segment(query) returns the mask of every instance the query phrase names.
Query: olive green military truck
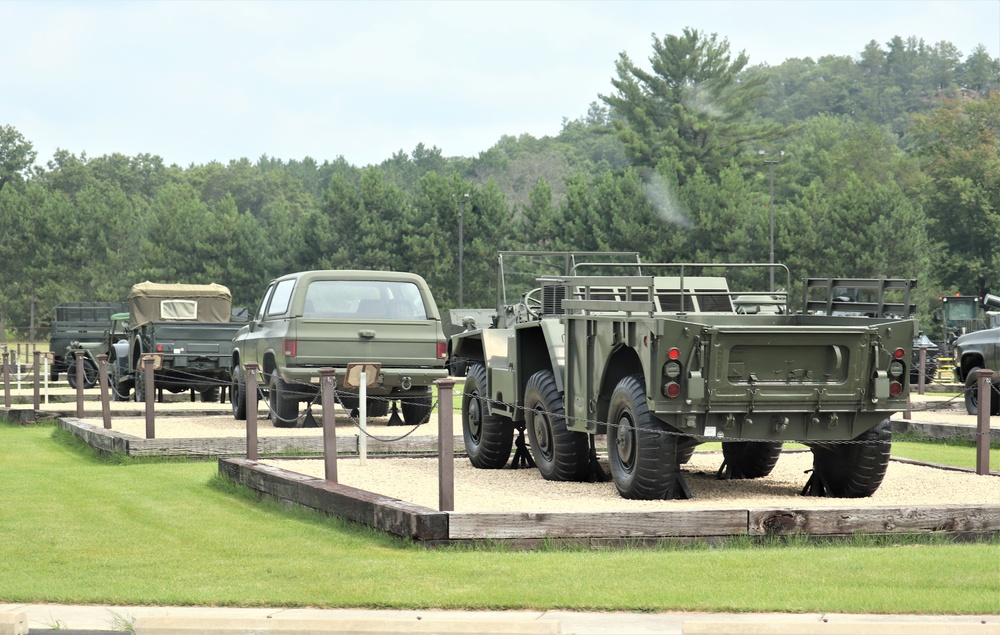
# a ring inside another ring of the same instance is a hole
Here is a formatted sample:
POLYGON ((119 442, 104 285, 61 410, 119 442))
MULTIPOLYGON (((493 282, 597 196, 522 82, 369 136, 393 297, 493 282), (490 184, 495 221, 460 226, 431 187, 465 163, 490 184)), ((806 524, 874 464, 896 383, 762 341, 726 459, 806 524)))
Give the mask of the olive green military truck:
POLYGON ((132 391, 135 401, 146 401, 143 359, 150 355, 155 358, 154 389, 161 397, 164 389, 175 394, 190 390, 193 399, 196 392, 206 402, 219 400, 222 387, 230 383, 229 366, 232 339, 243 323, 234 319, 230 290, 220 284, 159 284, 146 281, 133 286, 128 297, 129 316, 127 321, 119 325, 124 327, 127 345, 112 348, 115 395, 126 396, 132 391))
MULTIPOLYGON (((510 303, 498 292, 499 326, 455 334, 453 353, 470 361, 462 402, 462 423, 466 451, 475 468, 503 468, 510 458, 516 431, 527 432, 530 455, 544 479, 566 481, 594 480, 604 475, 596 454, 595 435, 607 434, 607 464, 620 495, 633 499, 668 499, 689 497, 680 469, 698 444, 708 441, 722 442, 721 478, 753 478, 767 475, 774 467, 785 441, 803 442, 812 449, 814 470, 802 493, 842 497, 869 497, 880 485, 889 459, 889 416, 906 408, 914 320, 894 317, 913 310, 906 290, 902 302, 874 307, 848 307, 832 297, 807 301, 806 310, 789 311, 787 295, 731 289, 727 275, 743 279, 756 265, 608 263, 600 254, 501 252, 498 259, 498 289, 510 293, 503 269, 525 258, 561 258, 565 263, 563 274, 538 277, 535 286, 510 303), (894 318, 833 317, 831 311, 893 313, 894 318), (736 312, 734 297, 745 307, 755 294, 769 310, 736 312), (808 314, 820 306, 828 315, 808 314)), ((787 268, 771 264, 784 274, 790 289, 787 268)))
POLYGON ((231 366, 233 411, 236 419, 246 419, 246 365, 251 362, 258 364, 267 396, 270 418, 276 427, 296 426, 300 401, 312 402, 318 395, 320 368, 329 367, 335 369, 336 393, 341 406, 352 411, 359 407, 358 390, 344 387, 346 366, 353 362, 376 362, 382 366, 375 386, 367 387, 367 414, 381 417, 400 406, 403 423, 414 425, 428 421, 432 406, 432 383, 448 375, 445 367, 447 348, 439 312, 427 283, 417 274, 397 272, 333 270, 293 273, 273 280, 268 286, 253 318, 233 339, 231 366))

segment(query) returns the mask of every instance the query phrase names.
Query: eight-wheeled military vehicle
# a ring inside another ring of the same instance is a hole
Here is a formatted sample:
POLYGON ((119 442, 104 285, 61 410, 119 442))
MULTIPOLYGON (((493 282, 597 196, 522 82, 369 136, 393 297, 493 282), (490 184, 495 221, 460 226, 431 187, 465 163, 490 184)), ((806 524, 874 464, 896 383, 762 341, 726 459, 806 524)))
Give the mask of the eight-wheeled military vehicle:
POLYGON ((454 353, 470 361, 462 402, 463 435, 470 462, 478 468, 502 468, 510 459, 516 431, 527 432, 531 458, 545 479, 565 481, 598 479, 603 471, 596 457, 595 435, 606 434, 610 473, 621 496, 634 499, 678 499, 689 495, 679 469, 700 442, 721 441, 724 457, 719 477, 750 478, 765 476, 773 469, 785 441, 803 442, 813 450, 813 472, 802 493, 842 497, 868 497, 879 487, 887 467, 891 437, 889 416, 906 408, 912 341, 917 329, 913 319, 832 316, 833 311, 912 315, 908 284, 902 285, 902 302, 888 303, 880 292, 878 306, 852 306, 833 297, 833 287, 847 283, 891 285, 894 281, 827 280, 824 299, 810 300, 817 287, 807 288, 804 310, 791 312, 783 293, 784 306, 775 309, 775 294, 731 289, 728 278, 753 279, 754 268, 776 267, 791 285, 787 269, 780 265, 652 264, 602 254, 562 252, 501 252, 497 258, 499 326, 455 334, 454 353), (532 288, 510 303, 503 271, 509 263, 523 258, 562 261, 560 275, 540 275, 532 288), (738 313, 732 299, 740 297, 744 307, 755 294, 770 310, 738 313))

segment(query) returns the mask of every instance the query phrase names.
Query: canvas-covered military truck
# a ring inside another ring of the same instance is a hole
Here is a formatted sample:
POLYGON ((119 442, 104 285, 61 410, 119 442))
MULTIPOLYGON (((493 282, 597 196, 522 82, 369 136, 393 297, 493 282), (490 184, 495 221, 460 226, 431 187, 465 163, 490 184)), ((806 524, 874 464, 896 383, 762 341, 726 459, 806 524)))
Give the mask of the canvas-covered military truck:
MULTIPOLYGON (((50 380, 56 381, 60 372, 72 375, 71 382, 75 389, 75 356, 73 351, 79 348, 100 344, 112 314, 126 310, 126 302, 70 302, 58 304, 54 309, 51 327, 49 350, 54 354, 54 360, 50 370, 50 380), (72 373, 68 372, 72 364, 72 373)), ((97 366, 85 362, 85 382, 89 383, 88 388, 96 381, 97 366)))
MULTIPOLYGON (((954 349, 955 370, 958 380, 965 385, 965 405, 969 414, 979 414, 979 374, 981 369, 987 368, 993 370, 995 374, 992 383, 993 390, 990 402, 990 416, 1000 415, 1000 325, 995 327, 966 333, 955 340, 954 349)), ((1000 296, 986 294, 981 302, 986 309, 1000 309, 1000 296)), ((1000 314, 988 312, 988 317, 995 319, 1000 314)))
MULTIPOLYGON (((889 416, 906 408, 914 322, 910 319, 824 316, 789 309, 740 314, 732 300, 755 292, 730 289, 728 277, 743 277, 754 265, 635 264, 613 269, 596 254, 566 254, 565 274, 544 276, 515 303, 497 307, 506 318, 498 327, 460 333, 453 338, 455 353, 471 360, 462 401, 463 436, 470 463, 479 468, 502 468, 510 458, 515 431, 527 431, 530 455, 544 479, 565 481, 590 480, 604 472, 596 458, 595 435, 607 434, 607 462, 619 494, 630 499, 669 499, 689 496, 680 469, 700 442, 720 441, 724 452, 720 478, 754 478, 770 474, 786 441, 805 442, 813 451, 813 472, 802 493, 843 497, 869 497, 880 485, 889 459, 889 416)), ((908 292, 900 303, 860 308, 863 312, 911 314, 908 292)), ((860 309, 827 297, 819 302, 828 312, 860 309)), ((498 275, 503 277, 505 261, 524 252, 502 252, 498 260, 498 275)), ((759 295, 768 306, 776 302, 770 292, 759 295)))
POLYGON ((136 401, 146 401, 142 361, 147 354, 155 357, 154 388, 161 397, 164 390, 174 393, 191 391, 192 400, 197 392, 205 402, 219 400, 222 386, 228 385, 232 344, 232 339, 244 322, 233 321, 231 294, 227 287, 217 284, 160 284, 147 281, 133 286, 128 296, 127 365, 122 365, 122 372, 115 386, 117 393, 127 395, 132 390, 136 401))
POLYGON ((346 367, 353 362, 370 362, 382 364, 375 386, 367 387, 366 409, 370 416, 386 416, 392 404, 393 424, 398 418, 397 403, 404 423, 411 426, 428 421, 432 406, 432 382, 446 376, 446 344, 439 311, 427 283, 417 274, 385 271, 331 270, 291 273, 270 282, 254 315, 233 341, 231 365, 233 410, 236 419, 246 419, 246 364, 256 362, 262 374, 260 384, 266 388, 270 419, 277 428, 297 426, 299 403, 317 399, 320 379, 319 368, 334 368, 338 403, 352 412, 360 409, 358 389, 345 386, 346 367))

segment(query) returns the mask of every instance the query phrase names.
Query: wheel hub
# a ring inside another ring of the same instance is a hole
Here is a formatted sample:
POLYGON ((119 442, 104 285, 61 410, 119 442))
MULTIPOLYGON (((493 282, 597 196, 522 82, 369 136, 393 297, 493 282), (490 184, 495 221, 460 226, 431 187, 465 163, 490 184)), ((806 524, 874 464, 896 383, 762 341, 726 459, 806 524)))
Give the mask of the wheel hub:
POLYGON ((631 419, 627 414, 623 414, 618 420, 615 442, 619 459, 623 467, 630 468, 634 462, 635 442, 635 432, 631 419))
POLYGON ((549 423, 544 413, 539 409, 535 409, 533 419, 533 427, 535 439, 539 450, 544 456, 549 456, 551 452, 551 444, 549 432, 549 423))
POLYGON ((480 402, 477 394, 474 394, 470 399, 468 407, 468 414, 467 418, 469 431, 470 435, 474 440, 478 441, 481 434, 482 425, 481 421, 482 415, 480 402))

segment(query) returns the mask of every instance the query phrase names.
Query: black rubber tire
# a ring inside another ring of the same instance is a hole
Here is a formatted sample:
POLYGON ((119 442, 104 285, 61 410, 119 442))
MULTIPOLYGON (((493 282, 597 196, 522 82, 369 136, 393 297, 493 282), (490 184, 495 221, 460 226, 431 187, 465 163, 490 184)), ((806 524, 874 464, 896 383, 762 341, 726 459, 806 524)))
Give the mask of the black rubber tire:
POLYGON ((289 392, 285 382, 275 369, 271 375, 268 392, 269 416, 275 428, 290 428, 296 426, 298 414, 298 401, 293 398, 289 398, 289 392))
POLYGON ((891 432, 889 420, 884 420, 872 429, 863 433, 854 439, 857 443, 844 443, 813 446, 813 468, 827 489, 827 496, 842 498, 861 498, 871 496, 881 485, 889 462, 891 446, 891 432))
MULTIPOLYGON (((145 391, 145 376, 143 372, 137 371, 135 374, 133 397, 134 401, 140 403, 144 403, 146 398, 145 391)), ((154 392, 155 390, 155 378, 154 380, 154 392)))
POLYGON ((428 394, 425 396, 413 396, 405 397, 400 399, 400 408, 403 420, 406 425, 414 426, 426 423, 429 421, 432 408, 432 396, 428 394))
POLYGON ((685 464, 689 462, 693 455, 696 449, 697 445, 695 444, 688 447, 682 448, 678 447, 677 452, 677 456, 678 464, 685 464))
POLYGON ((219 401, 221 391, 220 386, 213 386, 200 391, 200 399, 202 403, 214 403, 219 401))
POLYGON ((237 365, 233 369, 231 373, 231 389, 230 400, 233 413, 236 420, 246 421, 247 417, 246 384, 244 374, 241 366, 237 365))
POLYGON ((473 362, 469 366, 462 399, 462 423, 464 443, 469 460, 474 467, 482 469, 500 469, 506 465, 510 457, 513 446, 513 438, 514 428, 511 422, 496 416, 488 414, 488 395, 486 387, 486 369, 482 363, 473 362))
POLYGON ((383 398, 368 398, 366 403, 367 417, 384 417, 388 415, 390 407, 390 402, 387 398, 383 398))
POLYGON ((130 396, 130 389, 128 385, 123 384, 120 368, 117 359, 111 358, 108 362, 108 366, 110 375, 109 379, 110 389, 110 397, 111 401, 128 401, 130 396))
POLYGON ((677 436, 667 432, 667 427, 649 413, 643 379, 639 374, 622 378, 614 390, 610 402, 608 420, 608 457, 613 480, 621 496, 627 499, 654 500, 673 498, 677 484, 679 464, 677 453, 677 436))
MULTIPOLYGON (((980 367, 974 367, 968 372, 965 383, 965 403, 968 415, 977 415, 979 408, 979 391, 978 386, 980 367)), ((990 415, 995 416, 1000 415, 1000 390, 998 390, 999 383, 995 379, 992 383, 993 391, 991 395, 990 406, 990 415)))
POLYGON ((359 398, 357 394, 344 391, 336 393, 336 400, 346 412, 350 413, 359 408, 359 398))
MULTIPOLYGON (((98 369, 91 359, 86 357, 82 358, 83 370, 83 389, 89 389, 95 386, 98 380, 98 369)), ((77 389, 77 367, 75 359, 68 365, 67 376, 68 382, 71 388, 77 389)))
POLYGON ((568 430, 566 426, 565 413, 562 395, 558 391, 554 374, 548 370, 535 372, 529 379, 525 391, 525 424, 529 439, 529 450, 534 461, 544 479, 554 481, 587 481, 589 466, 589 434, 568 430))
POLYGON ((763 442, 744 441, 740 442, 722 442, 724 460, 729 469, 729 479, 745 479, 760 478, 769 475, 775 466, 781 453, 783 442, 763 442))
POLYGON ((467 375, 469 364, 465 359, 460 358, 450 357, 446 363, 450 376, 457 377, 462 377, 467 375))

